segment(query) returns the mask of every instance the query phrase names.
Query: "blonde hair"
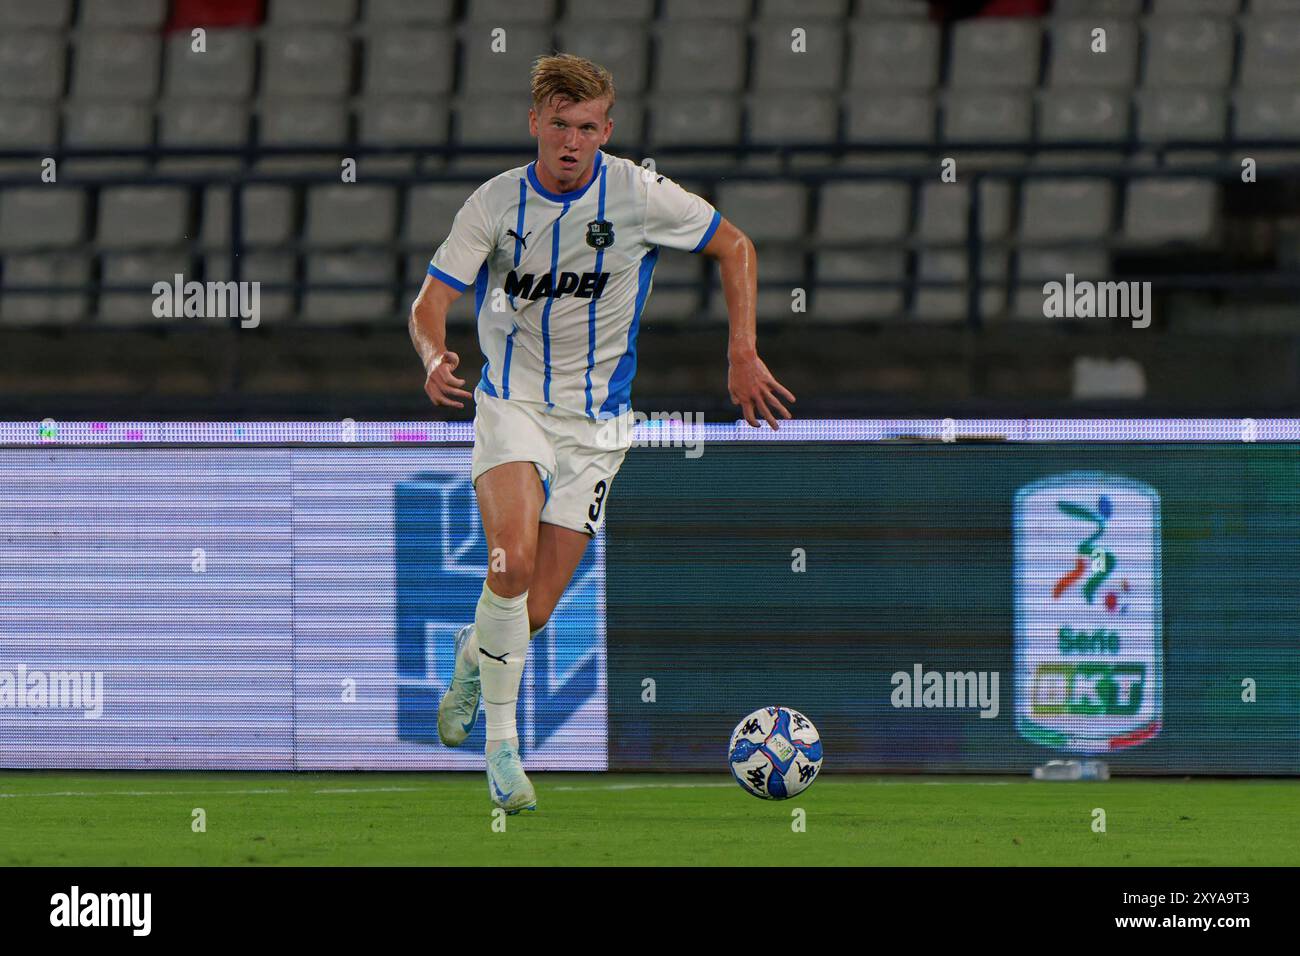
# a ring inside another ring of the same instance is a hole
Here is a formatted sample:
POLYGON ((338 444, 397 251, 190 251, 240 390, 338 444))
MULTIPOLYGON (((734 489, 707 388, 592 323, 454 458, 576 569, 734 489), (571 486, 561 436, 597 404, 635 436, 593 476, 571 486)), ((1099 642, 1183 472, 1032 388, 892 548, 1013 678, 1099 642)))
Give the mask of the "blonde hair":
POLYGON ((615 91, 613 78, 609 71, 587 59, 569 53, 538 57, 534 63, 531 74, 531 89, 534 108, 539 115, 544 105, 549 105, 557 98, 577 103, 604 98, 608 99, 606 118, 615 101, 615 91))

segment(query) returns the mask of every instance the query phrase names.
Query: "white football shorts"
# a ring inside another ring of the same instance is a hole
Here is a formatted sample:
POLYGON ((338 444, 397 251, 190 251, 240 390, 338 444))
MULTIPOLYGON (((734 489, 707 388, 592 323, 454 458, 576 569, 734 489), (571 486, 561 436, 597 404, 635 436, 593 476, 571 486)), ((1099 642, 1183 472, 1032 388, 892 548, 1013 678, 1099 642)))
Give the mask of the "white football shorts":
POLYGON ((594 536, 603 524, 610 488, 631 444, 632 411, 613 419, 598 420, 550 411, 543 404, 494 398, 477 387, 472 460, 472 482, 489 469, 508 462, 529 461, 536 465, 546 496, 539 520, 594 536))

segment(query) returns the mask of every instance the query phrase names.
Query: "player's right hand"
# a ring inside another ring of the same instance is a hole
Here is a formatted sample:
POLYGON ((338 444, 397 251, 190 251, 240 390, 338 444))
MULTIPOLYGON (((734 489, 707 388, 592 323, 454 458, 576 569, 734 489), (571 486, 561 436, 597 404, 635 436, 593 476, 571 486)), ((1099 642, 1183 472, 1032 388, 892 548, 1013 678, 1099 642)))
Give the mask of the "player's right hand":
POLYGON ((472 395, 459 386, 465 386, 465 381, 456 377, 454 371, 458 365, 459 359, 455 352, 445 351, 435 357, 428 370, 425 385, 425 391, 435 405, 444 405, 464 409, 464 403, 456 400, 456 396, 472 400, 472 395))

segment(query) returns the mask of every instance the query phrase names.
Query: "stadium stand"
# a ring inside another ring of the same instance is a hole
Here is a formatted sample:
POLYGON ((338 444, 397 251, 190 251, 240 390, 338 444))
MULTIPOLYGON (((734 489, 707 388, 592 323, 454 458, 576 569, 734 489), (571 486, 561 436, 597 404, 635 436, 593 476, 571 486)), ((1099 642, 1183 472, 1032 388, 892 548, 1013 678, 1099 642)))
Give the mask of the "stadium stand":
MULTIPOLYGON (((502 0, 269 0, 265 3, 146 0, 0 1, 0 325, 178 323, 135 308, 145 286, 175 268, 206 277, 232 274, 262 281, 279 321, 301 326, 398 324, 461 200, 486 176, 529 160, 527 73, 534 56, 559 48, 589 56, 612 69, 619 90, 611 152, 643 158, 712 201, 760 246, 760 320, 793 324, 1046 322, 1035 288, 1060 265, 1076 265, 1092 278, 1150 274, 1163 289, 1245 294, 1260 284, 1237 268, 1206 269, 1217 258, 1240 262, 1224 223, 1237 214, 1224 191, 1237 180, 1242 156, 1294 163, 1300 141, 1300 3, 1276 0, 1056 0, 1045 15, 937 21, 921 0, 683 0, 506 2, 502 0), (58 184, 40 183, 40 162, 48 156, 59 162, 58 184), (339 183, 339 163, 357 161, 358 183, 339 183), (956 159, 957 183, 938 181, 942 159, 956 159), (807 312, 791 312, 791 289, 808 290, 807 312), (506 24, 505 52, 494 52, 492 30, 506 24), (195 52, 191 29, 206 29, 204 52, 195 52), (795 30, 808 52, 791 49, 795 30)), ((717 279, 684 255, 663 256, 645 321, 678 326, 726 320, 717 279)), ((1253 264, 1274 289, 1297 283, 1293 260, 1264 256, 1253 264)), ((466 329, 473 303, 464 296, 451 316, 466 329)))

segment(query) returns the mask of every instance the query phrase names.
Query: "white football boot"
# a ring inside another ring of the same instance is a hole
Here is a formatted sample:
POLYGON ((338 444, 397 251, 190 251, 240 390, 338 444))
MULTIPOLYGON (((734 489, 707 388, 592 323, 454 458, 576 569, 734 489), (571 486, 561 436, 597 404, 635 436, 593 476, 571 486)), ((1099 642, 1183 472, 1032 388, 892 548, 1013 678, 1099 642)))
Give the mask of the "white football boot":
POLYGON ((472 668, 462 662, 461 650, 474 625, 470 624, 462 628, 457 634, 455 644, 455 665, 452 681, 440 701, 438 711, 438 733, 443 744, 450 747, 461 746, 476 724, 480 706, 481 686, 477 665, 472 668))
POLYGON ((495 805, 502 808, 511 816, 524 809, 536 811, 536 797, 534 788, 524 772, 519 754, 507 741, 485 759, 490 795, 495 805))

